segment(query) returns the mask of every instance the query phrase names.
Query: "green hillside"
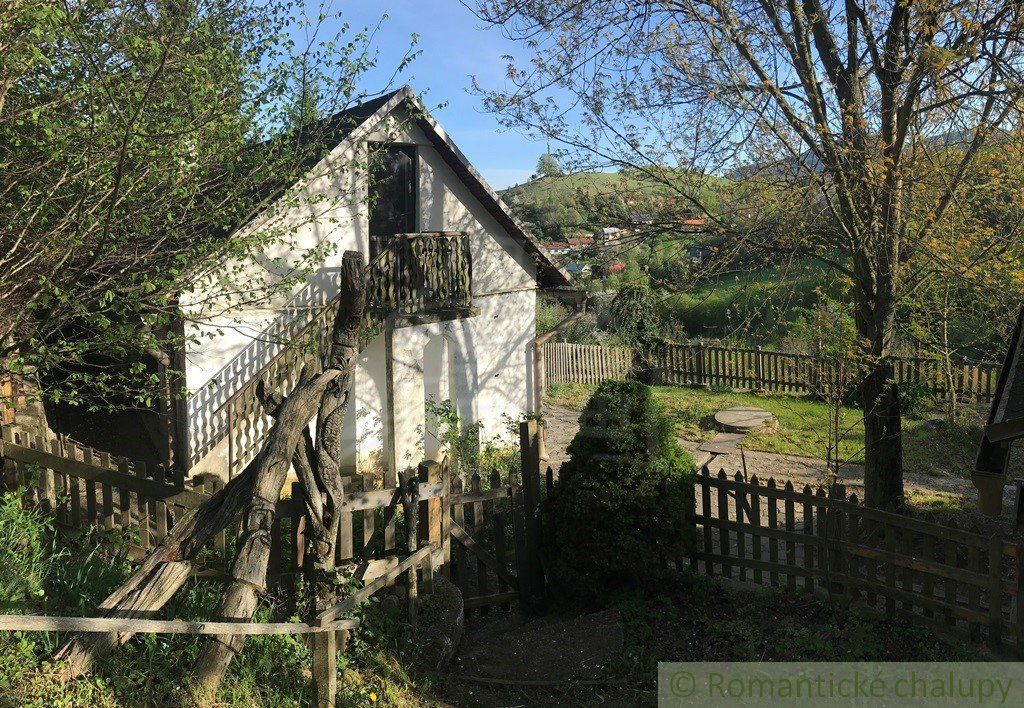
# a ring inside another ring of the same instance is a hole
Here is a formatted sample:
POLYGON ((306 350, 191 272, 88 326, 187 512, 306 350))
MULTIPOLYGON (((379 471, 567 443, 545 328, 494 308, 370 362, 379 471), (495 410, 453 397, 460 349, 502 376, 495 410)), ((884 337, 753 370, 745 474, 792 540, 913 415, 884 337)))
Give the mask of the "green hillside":
MULTIPOLYGON (((656 214, 673 192, 663 182, 655 181, 633 172, 582 172, 571 174, 539 177, 523 184, 502 190, 501 196, 518 218, 540 237, 553 241, 592 232, 602 227, 621 225, 640 215, 656 214)), ((713 203, 717 191, 728 186, 731 181, 716 177, 679 172, 678 179, 698 184, 705 200, 713 203)))

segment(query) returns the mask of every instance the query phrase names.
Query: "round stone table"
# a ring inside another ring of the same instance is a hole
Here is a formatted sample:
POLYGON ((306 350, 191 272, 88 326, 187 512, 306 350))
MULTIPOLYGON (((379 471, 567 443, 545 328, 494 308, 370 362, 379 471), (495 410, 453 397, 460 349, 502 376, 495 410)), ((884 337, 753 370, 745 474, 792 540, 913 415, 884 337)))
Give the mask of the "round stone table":
POLYGON ((759 429, 774 422, 774 415, 765 410, 752 407, 732 407, 720 411, 714 415, 715 422, 724 430, 729 432, 744 433, 759 429))

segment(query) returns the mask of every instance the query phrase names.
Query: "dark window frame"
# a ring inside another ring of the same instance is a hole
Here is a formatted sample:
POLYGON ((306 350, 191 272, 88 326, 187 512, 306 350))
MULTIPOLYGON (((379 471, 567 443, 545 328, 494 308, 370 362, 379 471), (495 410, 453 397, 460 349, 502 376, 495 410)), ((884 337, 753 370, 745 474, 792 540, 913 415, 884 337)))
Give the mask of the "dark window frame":
POLYGON ((370 156, 379 151, 393 151, 402 153, 409 158, 411 166, 409 197, 410 201, 406 208, 405 219, 405 228, 377 232, 375 228, 374 212, 375 205, 372 201, 372 191, 375 187, 372 175, 373 167, 371 157, 370 176, 367 187, 367 201, 369 205, 368 221, 370 246, 370 258, 374 259, 393 234, 418 232, 420 216, 419 211, 419 178, 420 174, 419 157, 419 147, 416 143, 396 142, 370 142, 370 156))

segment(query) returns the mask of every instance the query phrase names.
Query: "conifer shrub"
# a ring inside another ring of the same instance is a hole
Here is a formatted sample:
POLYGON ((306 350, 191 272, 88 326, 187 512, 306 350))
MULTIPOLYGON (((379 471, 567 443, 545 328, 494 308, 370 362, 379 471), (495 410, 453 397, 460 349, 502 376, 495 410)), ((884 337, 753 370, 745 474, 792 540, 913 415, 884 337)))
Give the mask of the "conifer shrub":
POLYGON ((557 483, 549 499, 545 521, 545 567, 555 593, 594 601, 611 587, 640 584, 659 578, 669 561, 685 556, 697 537, 693 526, 695 469, 691 456, 676 442, 673 425, 649 387, 634 381, 605 381, 597 388, 580 415, 580 429, 568 448, 570 459, 562 465, 557 483))

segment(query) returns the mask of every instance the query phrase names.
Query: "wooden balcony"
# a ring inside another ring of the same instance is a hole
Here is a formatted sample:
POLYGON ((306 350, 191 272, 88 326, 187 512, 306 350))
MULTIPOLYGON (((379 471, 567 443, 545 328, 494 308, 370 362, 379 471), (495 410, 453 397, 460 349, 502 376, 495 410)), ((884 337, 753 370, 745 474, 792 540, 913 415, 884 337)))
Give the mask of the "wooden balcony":
POLYGON ((472 262, 468 235, 461 232, 422 232, 382 237, 376 254, 371 263, 367 302, 369 313, 380 318, 390 318, 394 324, 418 324, 467 317, 477 313, 472 306, 472 262))

